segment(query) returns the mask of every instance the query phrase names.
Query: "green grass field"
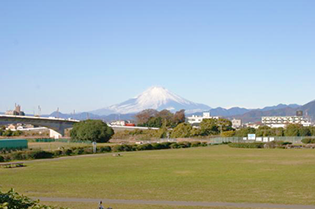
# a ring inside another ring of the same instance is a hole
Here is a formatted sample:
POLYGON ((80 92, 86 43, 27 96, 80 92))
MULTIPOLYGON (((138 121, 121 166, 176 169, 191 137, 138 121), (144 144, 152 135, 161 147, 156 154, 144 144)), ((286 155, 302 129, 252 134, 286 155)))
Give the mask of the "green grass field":
MULTIPOLYGON (((58 148, 62 148, 62 147, 66 149, 68 148, 75 147, 81 147, 92 146, 91 144, 85 143, 75 143, 57 142, 29 142, 28 144, 29 148, 34 149, 40 149, 44 150, 49 151, 57 150, 58 148)), ((116 145, 113 143, 99 143, 98 142, 97 147, 106 146, 111 146, 116 145)))
MULTIPOLYGON (((0 169, 0 188, 5 191, 12 187, 17 191, 28 196, 47 197, 70 197, 120 199, 163 200, 222 202, 241 202, 315 205, 315 150, 298 149, 294 150, 272 149, 244 149, 230 148, 225 145, 216 146, 173 150, 131 152, 123 153, 123 157, 114 157, 110 154, 84 158, 61 159, 57 161, 37 162, 27 164, 27 167, 11 169, 0 169)), ((189 209, 193 207, 177 207, 139 206, 135 208, 168 208, 189 209)), ((79 209, 74 203, 63 203, 58 205, 72 206, 79 209)), ((134 207, 125 205, 116 208, 130 208, 134 207)), ((81 208, 91 208, 89 205, 81 208)))

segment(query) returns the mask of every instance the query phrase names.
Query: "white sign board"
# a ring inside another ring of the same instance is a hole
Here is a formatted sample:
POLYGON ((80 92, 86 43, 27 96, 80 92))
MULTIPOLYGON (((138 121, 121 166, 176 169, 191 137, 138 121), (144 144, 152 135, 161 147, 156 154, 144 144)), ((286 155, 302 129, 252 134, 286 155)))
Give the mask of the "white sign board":
POLYGON ((263 142, 268 142, 268 137, 263 137, 263 142))
POLYGON ((275 140, 274 137, 270 137, 269 140, 270 142, 275 140))
POLYGON ((248 134, 248 140, 255 140, 256 138, 256 134, 248 134))
POLYGON ((256 141, 262 141, 262 137, 258 137, 257 136, 256 141))

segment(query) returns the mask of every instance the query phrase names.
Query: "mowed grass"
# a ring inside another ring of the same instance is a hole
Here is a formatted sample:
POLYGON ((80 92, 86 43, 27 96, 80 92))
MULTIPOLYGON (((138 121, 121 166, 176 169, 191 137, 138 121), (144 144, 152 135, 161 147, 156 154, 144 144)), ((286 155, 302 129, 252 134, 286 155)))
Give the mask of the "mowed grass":
POLYGON ((13 188, 25 195, 39 197, 72 197, 91 198, 157 200, 204 201, 211 202, 242 202, 265 203, 296 204, 315 204, 315 150, 298 149, 294 150, 270 149, 244 149, 230 148, 224 145, 216 146, 173 150, 147 151, 122 153, 123 157, 114 157, 110 154, 106 155, 94 155, 96 157, 63 159, 56 161, 36 162, 27 164, 27 167, 11 169, 0 169, 0 185, 3 191, 13 188))
MULTIPOLYGON (((191 206, 178 206, 158 205, 146 205, 128 204, 130 205, 124 204, 109 204, 105 202, 103 204, 104 208, 106 208, 110 207, 114 209, 235 209, 265 209, 263 208, 252 208, 246 207, 247 208, 236 207, 238 208, 232 207, 207 207, 199 206, 201 207, 191 206)), ((42 202, 47 205, 61 207, 65 207, 73 209, 94 209, 98 208, 98 203, 90 204, 92 203, 84 203, 62 202, 58 203, 54 202, 42 202)), ((270 209, 274 209, 272 208, 267 208, 270 209)))
MULTIPOLYGON (((91 146, 92 148, 92 145, 87 143, 76 143, 58 142, 29 142, 28 144, 29 148, 34 149, 41 149, 47 151, 53 151, 62 148, 67 149, 73 147, 84 147, 91 146)), ((112 146, 116 144, 111 143, 98 143, 97 145, 98 147, 107 146, 112 146)))

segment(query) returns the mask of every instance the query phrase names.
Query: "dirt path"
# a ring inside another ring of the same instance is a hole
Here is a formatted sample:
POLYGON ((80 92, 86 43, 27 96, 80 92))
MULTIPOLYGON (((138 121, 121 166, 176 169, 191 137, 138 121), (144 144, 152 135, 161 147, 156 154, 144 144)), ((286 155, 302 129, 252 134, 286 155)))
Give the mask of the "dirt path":
POLYGON ((277 209, 275 208, 288 209, 315 209, 315 205, 294 205, 274 204, 252 203, 240 203, 208 202, 204 202, 182 201, 174 201, 152 200, 134 200, 112 199, 99 199, 77 198, 60 198, 38 197, 32 197, 35 199, 39 199, 45 202, 70 202, 93 203, 98 203, 99 201, 103 201, 103 203, 110 204, 126 204, 149 205, 157 205, 180 206, 187 206, 218 207, 223 207, 246 208, 270 208, 277 209))

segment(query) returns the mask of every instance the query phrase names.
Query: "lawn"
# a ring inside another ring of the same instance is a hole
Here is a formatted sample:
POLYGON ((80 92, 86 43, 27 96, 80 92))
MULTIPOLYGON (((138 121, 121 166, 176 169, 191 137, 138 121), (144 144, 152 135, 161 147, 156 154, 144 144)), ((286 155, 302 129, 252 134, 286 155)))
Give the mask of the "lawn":
MULTIPOLYGON (((73 147, 81 147, 92 146, 91 144, 85 143, 79 143, 55 142, 29 142, 28 144, 29 148, 34 149, 40 149, 48 151, 58 150, 56 149, 61 148, 65 148, 65 149, 73 147)), ((113 143, 97 143, 98 148, 99 147, 104 146, 111 146, 116 145, 113 143)))
MULTIPOLYGON (((114 157, 110 154, 106 155, 95 155, 95 157, 83 158, 62 159, 58 161, 53 161, 29 163, 27 167, 12 169, 0 169, 0 185, 3 191, 13 187, 17 191, 28 196, 47 197, 70 197, 120 199, 163 200, 222 202, 242 202, 265 203, 294 204, 315 204, 315 150, 297 149, 286 150, 282 149, 246 149, 230 148, 225 145, 216 146, 173 150, 131 152, 123 153, 123 157, 114 157)), ((164 207, 152 206, 152 208, 168 208, 164 207)), ((136 208, 150 208, 145 206, 136 208)), ((127 206, 123 208, 132 208, 127 206)))

